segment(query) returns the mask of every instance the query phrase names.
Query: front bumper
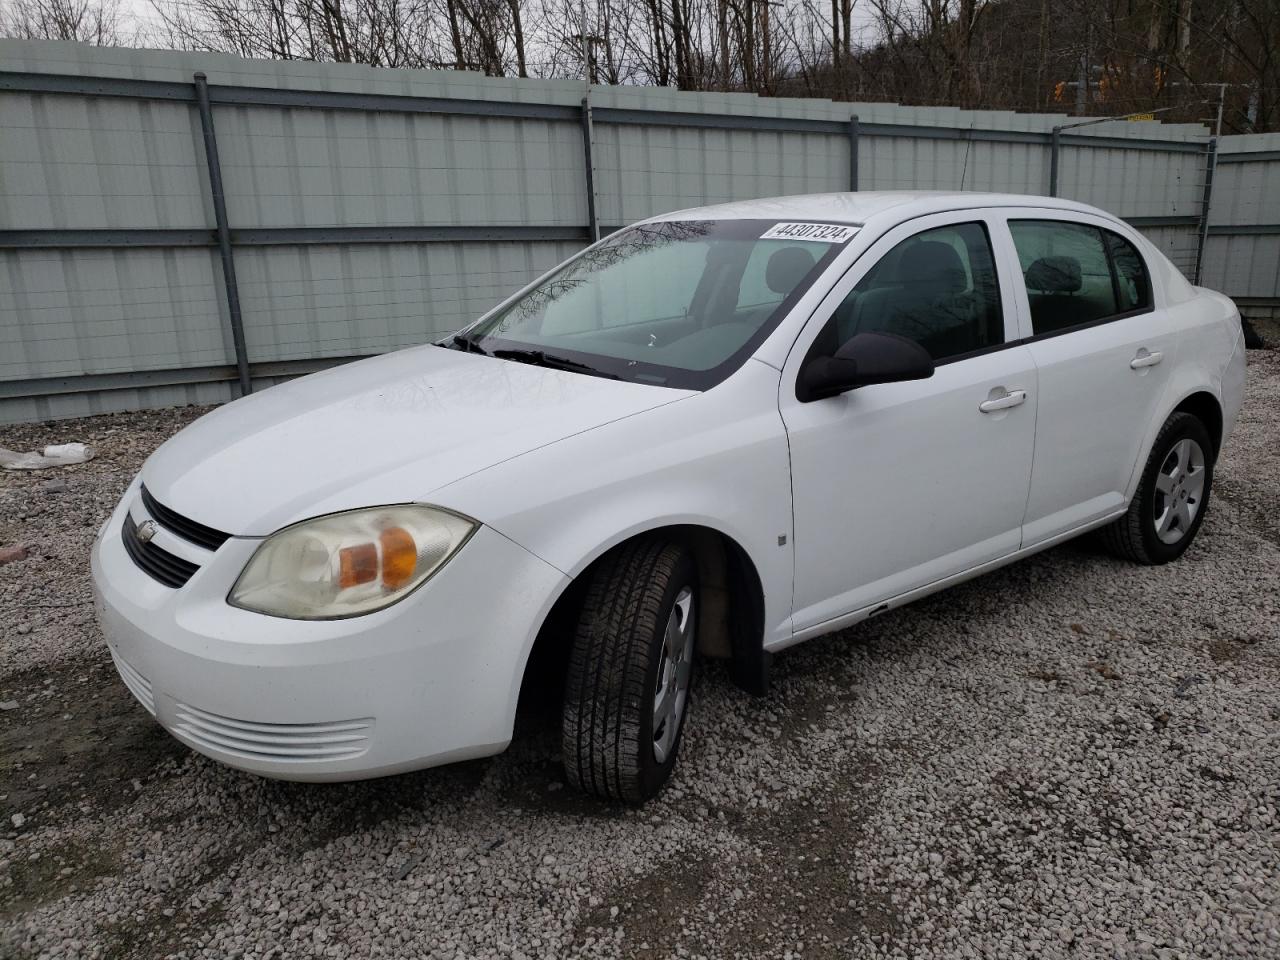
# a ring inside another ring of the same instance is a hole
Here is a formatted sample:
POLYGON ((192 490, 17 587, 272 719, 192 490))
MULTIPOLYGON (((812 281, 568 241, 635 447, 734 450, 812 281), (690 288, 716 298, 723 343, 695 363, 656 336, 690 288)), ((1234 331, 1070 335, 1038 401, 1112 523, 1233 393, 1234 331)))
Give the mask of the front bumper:
POLYGON ((170 733, 192 748, 230 766, 281 779, 322 781, 362 779, 500 752, 510 740, 523 669, 539 627, 566 579, 559 571, 485 526, 431 580, 400 602, 369 615, 333 621, 294 621, 229 607, 224 598, 260 540, 231 537, 179 590, 163 586, 134 564, 123 546, 122 525, 135 499, 132 489, 102 530, 93 548, 91 564, 96 608, 106 642, 127 687, 170 733))

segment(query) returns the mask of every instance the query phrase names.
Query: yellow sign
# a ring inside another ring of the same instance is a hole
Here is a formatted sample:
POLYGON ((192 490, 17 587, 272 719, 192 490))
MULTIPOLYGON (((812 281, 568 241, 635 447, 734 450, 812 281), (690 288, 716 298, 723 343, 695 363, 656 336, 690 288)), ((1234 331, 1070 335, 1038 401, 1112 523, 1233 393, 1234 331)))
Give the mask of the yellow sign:
POLYGON ((1154 113, 1139 113, 1130 115, 1126 119, 1132 122, 1135 121, 1154 121, 1154 113))

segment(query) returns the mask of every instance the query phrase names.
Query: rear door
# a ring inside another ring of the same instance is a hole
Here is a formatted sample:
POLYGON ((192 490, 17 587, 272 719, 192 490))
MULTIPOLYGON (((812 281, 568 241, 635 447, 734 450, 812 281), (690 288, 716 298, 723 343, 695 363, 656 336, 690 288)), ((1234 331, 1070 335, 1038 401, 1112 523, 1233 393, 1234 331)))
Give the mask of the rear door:
POLYGON ((1124 228, 1103 218, 1054 212, 1016 211, 1004 218, 1021 269, 1017 294, 1024 336, 1037 368, 1039 389, 1034 463, 1023 531, 1027 547, 1118 512, 1124 508, 1128 483, 1152 419, 1156 415, 1174 362, 1177 339, 1154 302, 1150 274, 1139 247, 1124 228))
POLYGON ((1016 344, 1017 322, 1013 304, 1016 262, 1005 247, 999 271, 983 211, 970 210, 912 220, 888 232, 837 282, 796 343, 784 366, 779 404, 790 444, 794 511, 794 629, 816 632, 829 621, 1017 551, 1031 470, 1036 406, 1035 367, 1027 348, 1016 344), (933 354, 937 369, 930 379, 865 386, 836 397, 803 403, 796 398, 795 381, 811 349, 828 356, 853 335, 869 331, 889 332, 915 339, 933 354))

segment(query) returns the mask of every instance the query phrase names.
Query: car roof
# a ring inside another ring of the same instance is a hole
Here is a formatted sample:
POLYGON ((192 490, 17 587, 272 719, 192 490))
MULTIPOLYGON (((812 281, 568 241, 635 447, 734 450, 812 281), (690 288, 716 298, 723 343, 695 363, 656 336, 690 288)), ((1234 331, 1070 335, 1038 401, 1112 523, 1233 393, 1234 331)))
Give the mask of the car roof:
POLYGON ((873 217, 891 211, 900 219, 956 210, 991 207, 1049 208, 1104 217, 1118 221, 1114 215, 1086 204, 1060 198, 1026 195, 963 191, 861 191, 785 196, 732 202, 686 209, 656 216, 651 220, 704 220, 759 219, 837 222, 861 225, 873 217))

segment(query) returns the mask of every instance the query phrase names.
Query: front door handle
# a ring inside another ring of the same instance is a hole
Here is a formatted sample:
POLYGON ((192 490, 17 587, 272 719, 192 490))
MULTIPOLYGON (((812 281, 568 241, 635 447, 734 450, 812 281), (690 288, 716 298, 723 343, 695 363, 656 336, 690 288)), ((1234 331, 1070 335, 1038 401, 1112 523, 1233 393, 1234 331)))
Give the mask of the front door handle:
POLYGON ((1007 409, 1021 404, 1026 401, 1027 394, 1025 390, 1012 390, 1003 395, 980 403, 978 409, 984 413, 992 413, 1007 409))
POLYGON ((1129 365, 1131 369, 1137 370, 1159 364, 1163 358, 1163 352, 1147 352, 1144 347, 1132 360, 1129 365))

